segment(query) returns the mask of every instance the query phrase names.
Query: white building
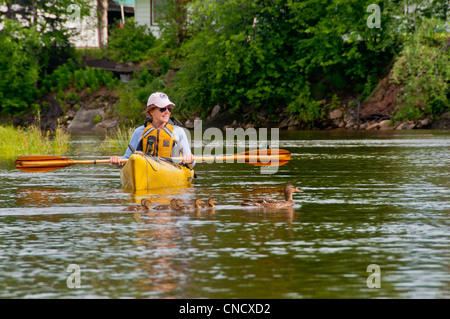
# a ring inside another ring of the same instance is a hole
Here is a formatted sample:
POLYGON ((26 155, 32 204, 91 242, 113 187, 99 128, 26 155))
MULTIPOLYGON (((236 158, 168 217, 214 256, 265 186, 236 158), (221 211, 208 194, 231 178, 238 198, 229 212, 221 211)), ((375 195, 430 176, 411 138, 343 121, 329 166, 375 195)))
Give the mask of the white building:
MULTIPOLYGON (((81 18, 80 17, 78 12, 76 6, 69 6, 67 10, 68 13, 71 18, 68 21, 67 27, 73 30, 75 34, 71 37, 71 41, 75 47, 82 48, 97 48, 101 46, 102 39, 99 14, 98 15, 99 7, 99 0, 90 0, 89 6, 91 8, 89 16, 81 18)), ((116 19, 125 20, 126 16, 134 16, 134 0, 108 0, 108 26, 111 26, 116 19)), ((107 43, 107 31, 105 28, 104 32, 105 44, 107 43)))
POLYGON ((147 25, 155 36, 156 37, 160 37, 160 31, 159 26, 157 21, 158 17, 158 8, 161 8, 165 1, 166 0, 135 0, 135 21, 139 24, 143 25, 147 25))

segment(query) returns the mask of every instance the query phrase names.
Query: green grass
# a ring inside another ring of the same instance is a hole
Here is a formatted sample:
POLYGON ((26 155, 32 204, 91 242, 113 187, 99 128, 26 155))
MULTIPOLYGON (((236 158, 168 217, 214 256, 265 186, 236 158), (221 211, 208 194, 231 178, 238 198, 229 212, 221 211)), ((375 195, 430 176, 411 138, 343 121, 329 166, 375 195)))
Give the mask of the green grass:
POLYGON ((49 131, 43 133, 38 127, 34 126, 26 128, 16 128, 11 125, 4 125, 0 127, 0 154, 5 157, 15 157, 27 155, 40 154, 61 155, 67 152, 69 148, 70 135, 59 127, 52 135, 49 131))
POLYGON ((115 155, 122 156, 125 152, 131 139, 131 137, 134 131, 134 128, 123 129, 119 128, 119 129, 110 134, 106 135, 104 141, 100 144, 99 149, 104 153, 110 155, 115 155))

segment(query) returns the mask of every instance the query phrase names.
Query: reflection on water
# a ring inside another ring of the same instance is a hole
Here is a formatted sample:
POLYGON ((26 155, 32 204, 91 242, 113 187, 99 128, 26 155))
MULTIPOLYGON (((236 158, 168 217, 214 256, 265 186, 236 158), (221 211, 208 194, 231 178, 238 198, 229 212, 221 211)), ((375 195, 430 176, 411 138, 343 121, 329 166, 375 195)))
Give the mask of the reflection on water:
MULTIPOLYGON (((276 175, 261 175, 259 167, 243 164, 197 164, 195 186, 187 188, 163 189, 135 193, 121 188, 118 168, 108 165, 80 165, 42 174, 25 173, 15 170, 10 161, 0 160, 0 297, 41 298, 309 298, 450 298, 449 243, 449 133, 436 131, 380 132, 289 132, 280 133, 280 148, 289 150, 294 155, 290 163, 280 167, 276 175), (186 204, 199 197, 205 201, 212 196, 217 202, 215 211, 172 212, 168 211, 130 212, 123 211, 129 204, 138 204, 142 198, 149 198, 154 204, 167 203, 173 198, 181 198, 186 204), (285 183, 293 183, 305 192, 293 194, 295 206, 286 210, 270 211, 253 207, 241 207, 240 202, 247 198, 283 198, 282 190, 285 183), (69 289, 66 284, 68 264, 78 264, 81 269, 81 289, 69 289), (381 289, 367 288, 367 267, 372 263, 381 267, 381 289)), ((74 159, 91 159, 103 157, 92 153, 99 144, 99 138, 86 136, 74 141, 74 159)))

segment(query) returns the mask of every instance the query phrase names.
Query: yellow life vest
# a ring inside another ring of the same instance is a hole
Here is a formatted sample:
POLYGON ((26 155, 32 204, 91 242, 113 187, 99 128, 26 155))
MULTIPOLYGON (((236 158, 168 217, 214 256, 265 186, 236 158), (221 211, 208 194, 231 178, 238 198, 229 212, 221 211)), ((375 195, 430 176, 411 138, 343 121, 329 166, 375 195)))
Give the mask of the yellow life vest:
POLYGON ((174 128, 172 124, 167 123, 162 129, 157 129, 153 126, 151 122, 146 122, 146 126, 144 130, 141 138, 140 145, 142 145, 142 151, 147 154, 158 157, 175 157, 181 155, 180 149, 177 141, 173 132, 174 128), (154 142, 152 143, 152 139, 154 142))

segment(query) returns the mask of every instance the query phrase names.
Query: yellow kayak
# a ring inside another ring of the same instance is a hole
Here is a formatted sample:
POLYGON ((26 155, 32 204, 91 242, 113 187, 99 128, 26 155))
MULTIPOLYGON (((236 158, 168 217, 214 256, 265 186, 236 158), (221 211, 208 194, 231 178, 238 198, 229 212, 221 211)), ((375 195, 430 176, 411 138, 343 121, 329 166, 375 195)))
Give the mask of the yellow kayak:
POLYGON ((140 152, 132 154, 123 168, 122 168, 120 173, 123 186, 125 188, 135 190, 146 190, 167 187, 184 187, 192 184, 194 176, 194 170, 191 170, 184 166, 176 163, 169 162, 159 158, 147 156, 140 152))

